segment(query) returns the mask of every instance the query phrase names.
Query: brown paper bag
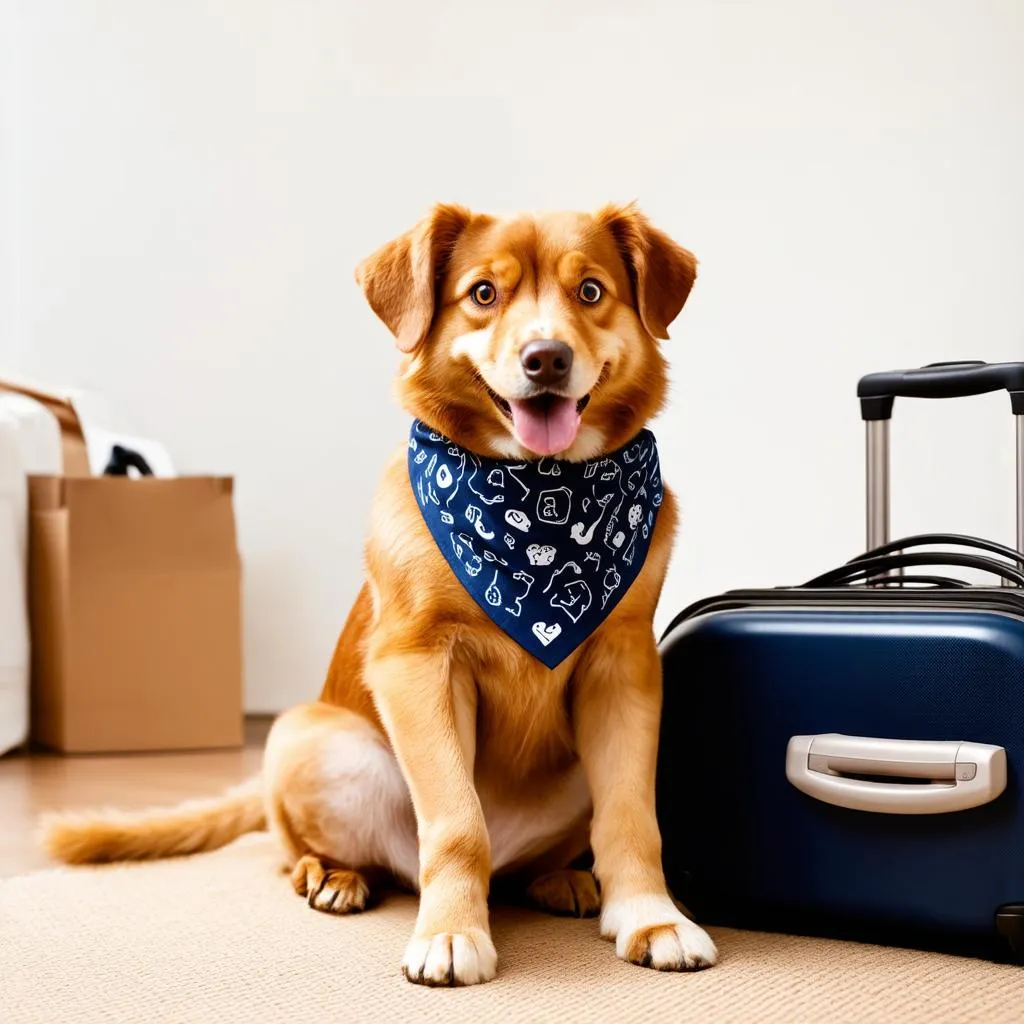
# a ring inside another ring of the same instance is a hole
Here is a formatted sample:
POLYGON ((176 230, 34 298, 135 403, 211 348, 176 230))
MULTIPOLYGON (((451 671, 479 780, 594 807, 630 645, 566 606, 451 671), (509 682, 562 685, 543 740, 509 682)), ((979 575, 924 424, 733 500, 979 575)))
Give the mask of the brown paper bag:
POLYGON ((30 581, 32 636, 31 736, 39 743, 67 752, 178 749, 238 746, 242 741, 242 694, 240 580, 230 479, 204 477, 168 479, 33 477, 30 481, 30 581))
MULTIPOLYGON (((29 584, 32 649, 31 733, 33 741, 64 752, 104 752, 239 747, 243 738, 240 570, 230 478, 206 477, 154 478, 96 477, 66 473, 62 476, 36 476, 29 479, 29 584)), ((62 427, 81 437, 81 427, 69 403, 57 415, 62 427)), ((88 473, 84 442, 80 451, 88 473)))

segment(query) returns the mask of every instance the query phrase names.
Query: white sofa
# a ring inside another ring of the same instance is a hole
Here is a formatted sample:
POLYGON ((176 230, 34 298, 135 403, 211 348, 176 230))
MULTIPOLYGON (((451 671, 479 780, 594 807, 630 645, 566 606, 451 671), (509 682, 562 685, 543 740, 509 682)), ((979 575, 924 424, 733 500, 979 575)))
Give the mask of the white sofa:
POLYGON ((27 569, 28 539, 27 474, 61 473, 62 463, 60 430, 56 419, 43 405, 28 397, 12 393, 0 393, 0 755, 19 746, 27 740, 29 727, 29 671, 30 655, 27 604, 27 569))

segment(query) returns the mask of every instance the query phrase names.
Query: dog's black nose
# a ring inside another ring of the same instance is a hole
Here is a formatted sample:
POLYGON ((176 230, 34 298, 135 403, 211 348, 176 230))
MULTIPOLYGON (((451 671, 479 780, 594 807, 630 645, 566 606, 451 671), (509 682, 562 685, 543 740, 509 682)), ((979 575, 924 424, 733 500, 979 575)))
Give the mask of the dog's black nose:
POLYGON ((526 376, 535 383, 544 387, 553 387, 565 383, 571 370, 573 359, 573 351, 568 344, 557 340, 536 340, 528 343, 521 352, 520 359, 526 376))

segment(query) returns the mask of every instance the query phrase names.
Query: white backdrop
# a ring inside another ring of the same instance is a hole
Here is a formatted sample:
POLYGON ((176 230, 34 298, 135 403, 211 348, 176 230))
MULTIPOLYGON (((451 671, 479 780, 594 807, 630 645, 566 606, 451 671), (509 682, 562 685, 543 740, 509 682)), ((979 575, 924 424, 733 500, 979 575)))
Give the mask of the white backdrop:
MULTIPOLYGON (((337 631, 357 588, 370 493, 383 458, 405 433, 407 419, 388 399, 396 356, 351 279, 355 263, 441 198, 491 210, 588 206, 633 198, 702 260, 699 283, 668 344, 676 380, 671 410, 656 424, 669 480, 681 494, 685 518, 658 625, 691 599, 731 586, 795 582, 854 554, 862 541, 862 431, 853 389, 860 373, 947 358, 1024 359, 1024 6, 1017 1, 872 0, 856 3, 603 0, 487 5, 447 1, 361 4, 322 0, 1 0, 4 117, 0 166, 0 368, 104 393, 128 429, 162 438, 185 470, 234 473, 246 576, 247 700, 251 710, 274 710, 317 693, 337 631)), ((895 531, 956 527, 1010 539, 1013 447, 1008 400, 991 396, 952 407, 903 403, 894 419, 895 531)))

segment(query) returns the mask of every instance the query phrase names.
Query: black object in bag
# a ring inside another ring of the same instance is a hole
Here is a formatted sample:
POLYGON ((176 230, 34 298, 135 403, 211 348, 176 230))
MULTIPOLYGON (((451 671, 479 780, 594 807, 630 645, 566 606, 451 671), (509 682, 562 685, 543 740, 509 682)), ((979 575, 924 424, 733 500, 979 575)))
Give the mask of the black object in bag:
POLYGON ((104 476, 127 476, 129 469, 134 468, 141 476, 154 476, 153 471, 143 456, 137 452, 119 445, 113 445, 110 458, 104 470, 104 476))
POLYGON ((666 873, 674 892, 706 923, 821 934, 1024 959, 1024 557, 1024 364, 960 363, 864 377, 858 389, 867 426, 868 552, 798 587, 734 591, 698 602, 675 619, 662 638, 665 692, 657 797, 666 873), (1017 549, 961 535, 931 534, 888 540, 888 424, 895 397, 952 397, 1007 388, 1017 429, 1017 549), (972 586, 955 575, 961 568, 982 569, 997 577, 993 586, 972 586))

